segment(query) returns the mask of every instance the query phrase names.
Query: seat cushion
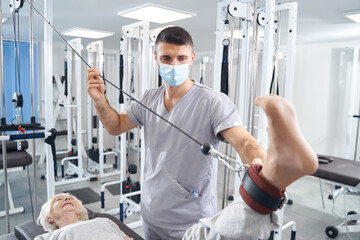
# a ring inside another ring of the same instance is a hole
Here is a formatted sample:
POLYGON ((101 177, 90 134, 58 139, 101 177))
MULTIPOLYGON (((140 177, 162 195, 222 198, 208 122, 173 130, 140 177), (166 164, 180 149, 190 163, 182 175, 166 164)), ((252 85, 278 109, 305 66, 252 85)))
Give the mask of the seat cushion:
MULTIPOLYGON (((17 141, 6 141, 5 144, 6 142, 6 146, 7 152, 19 151, 17 149, 17 141)), ((28 142, 26 141, 21 141, 21 150, 27 149, 28 147, 28 142)), ((2 143, 0 143, 0 153, 2 153, 2 143)))
MULTIPOLYGON (((31 164, 32 163, 32 159, 31 155, 26 152, 25 150, 20 150, 22 151, 7 152, 6 156, 7 162, 7 168, 19 167, 23 166, 27 166, 31 164)), ((3 157, 1 152, 0 157, 0 169, 3 169, 3 157)))

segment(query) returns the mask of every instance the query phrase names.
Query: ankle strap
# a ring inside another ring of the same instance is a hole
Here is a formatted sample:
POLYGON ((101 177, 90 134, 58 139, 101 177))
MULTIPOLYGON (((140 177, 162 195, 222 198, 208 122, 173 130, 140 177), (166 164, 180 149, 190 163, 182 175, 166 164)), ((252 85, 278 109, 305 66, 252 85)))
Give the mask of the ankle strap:
POLYGON ((252 209, 257 212, 261 214, 268 214, 279 209, 283 207, 287 200, 285 191, 281 191, 261 176, 259 174, 262 168, 262 166, 258 164, 251 164, 243 179, 242 184, 240 188, 240 194, 247 205, 252 209))

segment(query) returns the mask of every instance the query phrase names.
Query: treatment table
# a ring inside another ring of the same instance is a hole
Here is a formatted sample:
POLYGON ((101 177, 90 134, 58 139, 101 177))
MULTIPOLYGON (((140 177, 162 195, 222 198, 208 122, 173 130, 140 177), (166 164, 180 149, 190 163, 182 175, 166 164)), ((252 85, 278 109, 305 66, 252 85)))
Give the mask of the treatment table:
MULTIPOLYGON (((332 182, 336 185, 341 186, 340 193, 343 194, 349 194, 356 195, 360 196, 360 162, 355 161, 332 156, 322 155, 318 154, 319 166, 317 170, 313 175, 314 176, 324 180, 332 182)), ((353 211, 349 211, 347 219, 342 223, 337 226, 328 226, 325 230, 326 235, 331 238, 336 238, 340 233, 355 232, 360 232, 360 224, 356 221, 360 219, 360 215, 353 211)), ((334 193, 331 198, 335 199, 336 197, 334 193)))

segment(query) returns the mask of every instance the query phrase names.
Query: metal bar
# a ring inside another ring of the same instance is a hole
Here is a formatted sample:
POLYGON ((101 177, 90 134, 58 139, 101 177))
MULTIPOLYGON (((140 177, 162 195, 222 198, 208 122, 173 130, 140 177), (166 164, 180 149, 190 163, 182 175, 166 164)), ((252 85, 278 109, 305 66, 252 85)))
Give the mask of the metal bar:
MULTIPOLYGON (((53 71, 52 61, 53 53, 52 46, 53 48, 53 36, 52 30, 48 28, 47 22, 44 22, 44 70, 45 94, 45 126, 46 130, 50 130, 54 125, 53 112, 53 85, 52 81, 53 71)), ((46 156, 47 188, 47 199, 49 199, 55 195, 55 189, 54 182, 55 184, 54 173, 54 164, 52 160, 52 154, 50 146, 46 146, 46 156)), ((53 19, 53 1, 49 0, 44 0, 44 15, 51 23, 53 19)))
MULTIPOLYGON (((10 233, 9 213, 8 190, 8 183, 6 153, 6 145, 4 141, 2 142, 2 146, 3 152, 2 150, 3 160, 4 180, 4 188, 5 194, 4 198, 5 206, 6 226, 6 229, 7 233, 10 233)), ((6 117, 5 116, 5 103, 4 90, 3 69, 3 26, 1 22, 0 27, 0 57, 0 72, 1 92, 2 96, 1 100, 1 119, 6 117)), ((2 11, 1 0, 0 1, 0 17, 2 20, 2 11)), ((2 132, 3 137, 4 136, 5 132, 2 132)))
MULTIPOLYGON (((267 94, 270 87, 273 69, 273 63, 274 37, 273 39, 274 33, 274 28, 275 0, 266 0, 265 11, 265 32, 263 50, 261 83, 260 95, 262 96, 267 94)), ((258 138, 263 148, 266 150, 268 146, 268 139, 267 128, 268 124, 267 122, 267 118, 264 112, 260 110, 259 114, 258 125, 258 138)))
MULTIPOLYGON (((148 80, 149 72, 149 64, 148 58, 150 46, 150 24, 149 22, 145 22, 142 27, 143 33, 142 60, 142 86, 143 86, 141 95, 143 95, 146 90, 149 89, 150 84, 148 80)), ((140 184, 142 184, 144 180, 145 158, 146 154, 145 149, 145 145, 144 143, 145 139, 144 132, 144 128, 142 128, 141 133, 141 154, 140 165, 141 169, 140 184)))
MULTIPOLYGON (((229 90, 228 94, 230 97, 231 93, 230 91, 231 87, 231 84, 234 79, 233 78, 233 68, 234 56, 233 58, 234 50, 234 23, 235 19, 232 19, 230 26, 230 37, 229 54, 229 58, 228 65, 229 63, 228 72, 228 82, 229 90)), ((236 78, 235 76, 235 80, 236 82, 236 78)))
MULTIPOLYGON (((92 142, 93 134, 93 123, 92 125, 93 117, 93 105, 92 100, 89 94, 87 94, 87 127, 88 131, 87 132, 88 144, 87 148, 90 150, 93 144, 92 142)), ((87 59, 89 64, 92 65, 93 65, 93 53, 89 51, 86 53, 88 54, 87 59)), ((89 43, 88 47, 90 45, 89 43)))
POLYGON ((274 65, 274 69, 273 82, 272 89, 270 89, 270 93, 275 94, 277 94, 278 84, 279 84, 278 77, 279 57, 280 39, 280 29, 281 25, 280 24, 281 17, 281 13, 279 10, 277 13, 277 20, 276 37, 275 56, 274 65))
MULTIPOLYGON (((238 101, 239 113, 241 113, 243 125, 248 130, 249 125, 247 121, 248 119, 247 115, 248 111, 247 107, 249 98, 248 93, 249 95, 249 64, 248 66, 249 60, 249 32, 248 28, 249 22, 247 19, 241 19, 241 27, 242 33, 241 46, 241 50, 239 58, 241 57, 240 66, 240 75, 239 82, 240 80, 239 89, 239 96, 238 101)), ((240 182, 240 178, 236 177, 234 179, 235 183, 234 184, 234 200, 239 196, 239 189, 241 184, 240 182)), ((237 162, 242 162, 240 157, 237 153, 236 158, 237 162)))
MULTIPOLYGON (((3 25, 1 21, 0 28, 0 66, 0 78, 1 96, 1 118, 5 118, 5 103, 4 88, 3 69, 3 25)), ((2 20, 2 13, 1 0, 0 3, 0 17, 2 20)))
POLYGON ((250 134, 254 135, 254 101, 256 94, 255 87, 256 89, 256 65, 257 59, 256 55, 257 47, 258 30, 257 23, 257 0, 254 0, 253 21, 253 27, 252 48, 251 57, 250 84, 250 88, 248 113, 247 115, 248 117, 248 130, 250 134))
MULTIPOLYGON (((133 74, 137 76, 136 81, 137 79, 137 84, 139 91, 139 95, 143 95, 144 91, 143 90, 147 89, 146 86, 147 82, 149 82, 149 78, 144 81, 145 80, 141 77, 145 75, 143 74, 142 73, 144 63, 146 66, 146 64, 145 60, 143 63, 142 59, 147 60, 146 55, 149 53, 146 53, 142 52, 144 45, 141 45, 146 42, 144 38, 141 34, 142 31, 144 31, 145 26, 142 26, 137 29, 139 36, 137 50, 137 64, 136 68, 137 70, 136 74, 133 74), (145 86, 143 85, 141 84, 145 84, 145 86)), ((135 131, 134 142, 137 147, 136 152, 136 166, 140 167, 140 150, 141 152, 140 146, 140 142, 141 136, 140 138, 141 131, 139 127, 137 127, 135 131)), ((150 76, 147 73, 146 76, 150 76)))
MULTIPOLYGON (((35 117, 35 112, 34 107, 35 103, 34 98, 35 100, 34 91, 34 14, 33 9, 34 8, 30 7, 30 37, 29 35, 30 41, 30 71, 31 99, 31 116, 34 117, 35 117)), ((32 5, 33 0, 29 0, 31 3, 32 5)))
POLYGON ((31 133, 17 134, 13 134, 0 136, 0 141, 10 141, 19 140, 28 139, 43 138, 47 136, 51 136, 51 133, 49 132, 44 132, 46 133, 41 132, 39 133, 31 133))
MULTIPOLYGON (((354 160, 355 161, 357 161, 358 150, 359 136, 360 122, 358 118, 357 125, 356 136, 355 145, 354 160)), ((358 107, 360 108, 360 106, 358 107)), ((358 110, 360 111, 360 109, 358 110)))
MULTIPOLYGON (((34 87, 34 34, 34 17, 33 8, 30 8, 30 71, 31 99, 31 123, 35 122, 35 112, 34 108, 35 104, 34 87)), ((36 142, 34 138, 31 145, 33 146, 32 153, 34 161, 33 166, 33 187, 34 209, 33 218, 34 222, 37 217, 38 210, 37 207, 37 186, 36 165, 36 142)), ((34 0, 30 0, 31 4, 34 0)), ((35 132, 34 130, 33 133, 35 132)))
MULTIPOLYGON (((117 82, 120 82, 120 54, 116 54, 116 65, 115 69, 117 82)), ((119 136, 116 136, 115 139, 115 151, 118 153, 117 156, 114 157, 119 160, 116 161, 119 161, 120 159, 119 154, 121 154, 120 151, 121 147, 120 146, 120 141, 119 136)), ((116 105, 116 110, 122 113, 119 101, 120 96, 121 92, 120 91, 116 91, 116 100, 117 98, 116 105)), ((122 40, 121 42, 123 42, 122 40)), ((116 163, 115 165, 117 165, 116 163)))
MULTIPOLYGON (((123 54, 124 62, 124 78, 123 76, 124 82, 123 89, 129 89, 129 85, 131 69, 131 53, 129 50, 129 46, 131 43, 130 39, 127 37, 123 36, 123 43, 120 42, 120 47, 122 43, 123 44, 124 44, 123 54)), ((121 152, 120 161, 120 169, 121 173, 120 180, 121 178, 120 191, 120 197, 123 193, 122 192, 122 187, 123 183, 126 179, 126 172, 127 152, 128 150, 127 145, 126 132, 125 132, 120 135, 121 152)), ((124 103, 120 105, 120 110, 121 112, 125 110, 129 105, 129 103, 128 99, 124 98, 124 103)), ((122 29, 123 33, 125 31, 124 26, 122 29)), ((121 206, 121 202, 121 196, 120 198, 119 202, 121 206)), ((120 219, 123 217, 120 213, 120 219)))
MULTIPOLYGON (((77 153, 78 157, 79 179, 83 178, 83 171, 84 173, 83 164, 83 153, 82 132, 82 109, 83 108, 79 107, 77 109, 76 115, 77 143, 77 153)), ((75 55, 75 65, 76 73, 75 71, 76 89, 76 104, 79 106, 82 106, 82 83, 81 79, 82 79, 81 57, 77 55, 76 57, 75 55)), ((81 53, 82 48, 83 48, 81 44, 81 39, 76 40, 76 51, 81 53)))
MULTIPOLYGON (((98 120, 98 141, 99 157, 100 175, 101 177, 104 173, 104 132, 104 127, 99 117, 98 120)), ((98 41, 97 43, 96 41, 97 47, 96 57, 96 61, 98 64, 98 68, 101 73, 103 73, 104 69, 103 70, 104 64, 104 60, 103 41, 98 41)))
MULTIPOLYGON (((222 196, 222 205, 221 209, 224 209, 225 205, 226 189, 229 186, 225 183, 227 182, 227 178, 229 173, 227 168, 224 165, 223 179, 222 196)), ((228 145, 226 145, 225 152, 226 156, 228 153, 228 145)))
POLYGON ((297 13, 298 3, 296 2, 290 2, 292 3, 277 5, 278 9, 279 8, 284 5, 284 6, 288 6, 289 12, 288 35, 288 39, 286 62, 286 73, 285 78, 286 84, 285 84, 283 96, 287 101, 292 102, 292 97, 294 77, 295 71, 296 49, 296 45, 297 23, 297 13))
POLYGON ((67 109, 66 107, 67 123, 67 145, 68 153, 72 152, 72 147, 71 142, 73 135, 72 114, 72 112, 71 107, 76 106, 72 104, 72 89, 73 69, 73 54, 71 50, 67 47, 65 51, 65 61, 67 61, 67 91, 68 95, 66 97, 66 103, 67 109))
POLYGON ((325 209, 325 206, 323 192, 322 183, 320 178, 318 178, 319 182, 321 197, 323 209, 325 209))

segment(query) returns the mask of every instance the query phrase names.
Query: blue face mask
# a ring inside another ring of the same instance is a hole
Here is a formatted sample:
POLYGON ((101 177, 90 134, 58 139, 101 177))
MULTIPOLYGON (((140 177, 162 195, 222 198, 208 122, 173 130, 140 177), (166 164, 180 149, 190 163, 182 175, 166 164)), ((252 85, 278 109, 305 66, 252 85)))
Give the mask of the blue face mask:
POLYGON ((162 78, 169 85, 175 87, 181 85, 189 76, 189 63, 180 65, 171 65, 160 63, 160 66, 159 73, 162 78))

